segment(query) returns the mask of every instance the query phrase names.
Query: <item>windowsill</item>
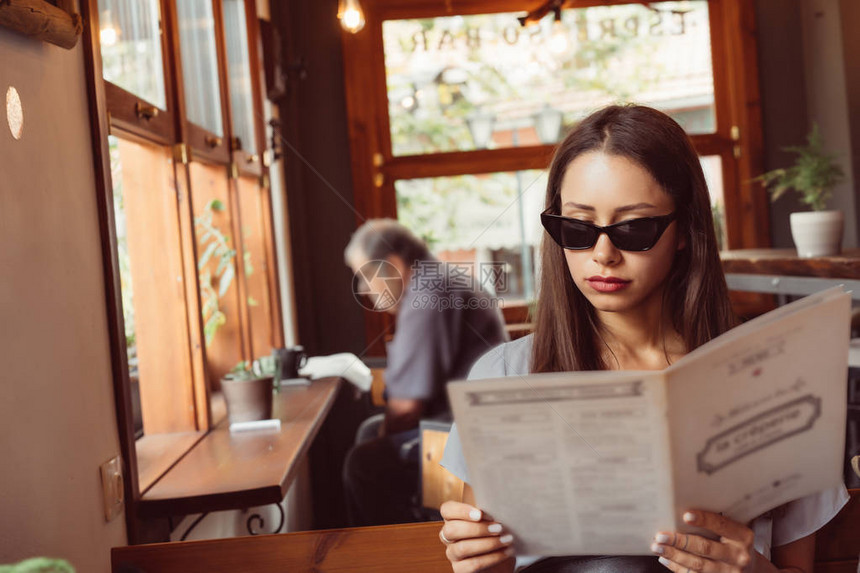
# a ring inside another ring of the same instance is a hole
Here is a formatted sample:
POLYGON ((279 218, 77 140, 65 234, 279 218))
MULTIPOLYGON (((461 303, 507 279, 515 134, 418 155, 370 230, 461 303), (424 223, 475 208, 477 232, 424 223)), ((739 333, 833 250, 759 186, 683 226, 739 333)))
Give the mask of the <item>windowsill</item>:
POLYGON ((185 432, 144 435, 135 442, 138 470, 139 491, 143 494, 187 452, 201 439, 205 436, 205 432, 185 432))
POLYGON ((228 421, 224 419, 213 430, 206 434, 177 462, 146 491, 141 496, 139 511, 141 516, 152 517, 189 514, 249 507, 279 502, 284 498, 300 464, 334 402, 341 381, 338 377, 315 380, 310 386, 291 386, 283 388, 275 396, 274 417, 281 420, 281 429, 277 431, 261 431, 230 434, 228 421))

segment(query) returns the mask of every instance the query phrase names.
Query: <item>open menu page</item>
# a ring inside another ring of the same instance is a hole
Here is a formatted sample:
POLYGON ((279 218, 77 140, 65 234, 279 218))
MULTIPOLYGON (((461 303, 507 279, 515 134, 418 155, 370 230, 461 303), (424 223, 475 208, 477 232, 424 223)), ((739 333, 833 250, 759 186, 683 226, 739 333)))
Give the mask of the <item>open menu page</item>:
POLYGON ((679 518, 686 509, 697 508, 721 512, 744 522, 784 502, 840 484, 844 439, 850 297, 838 287, 782 307, 711 341, 666 370, 651 372, 586 372, 542 374, 450 383, 449 395, 477 503, 513 533, 518 554, 545 555, 650 554, 649 547, 657 530, 690 530, 679 518))

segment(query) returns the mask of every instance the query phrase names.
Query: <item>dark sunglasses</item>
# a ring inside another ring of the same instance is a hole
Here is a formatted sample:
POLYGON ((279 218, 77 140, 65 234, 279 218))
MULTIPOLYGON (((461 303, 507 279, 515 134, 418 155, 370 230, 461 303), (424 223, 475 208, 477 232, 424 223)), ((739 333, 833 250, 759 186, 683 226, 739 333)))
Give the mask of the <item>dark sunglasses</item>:
POLYGON ((615 247, 625 251, 646 251, 651 249, 658 241, 668 226, 677 217, 675 212, 666 215, 628 220, 603 227, 581 220, 548 213, 552 209, 548 209, 540 215, 544 227, 557 244, 565 249, 576 250, 585 250, 593 247, 601 233, 606 233, 615 247))

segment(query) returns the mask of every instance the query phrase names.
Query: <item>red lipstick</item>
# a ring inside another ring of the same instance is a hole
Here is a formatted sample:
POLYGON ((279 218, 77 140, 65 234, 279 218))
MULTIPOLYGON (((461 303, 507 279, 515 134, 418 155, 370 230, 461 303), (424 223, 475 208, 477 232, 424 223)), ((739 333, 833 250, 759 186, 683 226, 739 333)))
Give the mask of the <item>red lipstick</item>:
POLYGON ((613 277, 592 276, 586 279, 588 283, 595 291, 603 293, 610 293, 619 291, 625 288, 629 285, 631 281, 613 277))

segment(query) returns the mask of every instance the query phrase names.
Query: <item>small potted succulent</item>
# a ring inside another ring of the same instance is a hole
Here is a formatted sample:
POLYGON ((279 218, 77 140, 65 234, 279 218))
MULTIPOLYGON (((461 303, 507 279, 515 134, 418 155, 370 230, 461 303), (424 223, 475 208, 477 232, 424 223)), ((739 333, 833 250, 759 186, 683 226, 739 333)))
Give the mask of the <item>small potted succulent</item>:
POLYGON ((791 233, 799 256, 805 258, 840 254, 844 222, 844 212, 833 210, 826 210, 826 205, 832 194, 832 190, 845 177, 842 169, 835 161, 835 156, 828 154, 823 150, 817 124, 814 124, 806 145, 783 148, 798 155, 793 166, 768 172, 755 179, 762 182, 770 190, 771 200, 775 201, 792 189, 798 193, 801 202, 809 205, 812 211, 791 213, 790 218, 791 233))
POLYGON ((229 423, 244 422, 271 419, 273 402, 274 380, 273 373, 263 368, 258 360, 251 363, 242 361, 221 379, 222 389, 227 406, 229 423))

